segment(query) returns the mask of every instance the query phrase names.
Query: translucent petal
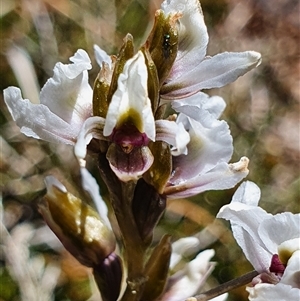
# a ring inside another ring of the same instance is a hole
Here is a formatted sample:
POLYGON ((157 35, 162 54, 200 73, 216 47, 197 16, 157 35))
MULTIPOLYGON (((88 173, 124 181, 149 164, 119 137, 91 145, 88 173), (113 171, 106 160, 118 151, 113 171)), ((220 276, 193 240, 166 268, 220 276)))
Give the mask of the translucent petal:
POLYGON ((270 266, 271 260, 273 253, 264 247, 260 239, 257 238, 255 230, 250 227, 254 224, 260 222, 260 219, 255 215, 254 217, 250 214, 254 214, 260 215, 257 211, 253 212, 241 211, 239 215, 241 220, 237 221, 231 218, 231 226, 234 238, 238 244, 242 249, 244 254, 247 259, 252 265, 256 271, 260 272, 260 273, 268 270, 270 266), (244 221, 240 221, 245 218, 245 224, 250 220, 251 224, 244 227, 242 225, 244 221))
POLYGON ((232 139, 229 128, 226 122, 214 119, 206 110, 198 110, 194 108, 195 113, 197 114, 201 122, 197 122, 194 120, 185 116, 184 114, 180 114, 177 120, 178 123, 183 123, 190 136, 190 143, 187 145, 188 151, 187 155, 183 155, 173 158, 173 167, 174 171, 170 182, 174 184, 183 181, 185 181, 196 176, 201 175, 212 169, 218 164, 222 162, 228 162, 232 155, 233 150, 232 139))
POLYGON ((54 69, 54 73, 53 77, 49 79, 41 90, 40 99, 41 103, 47 106, 52 112, 71 125, 79 132, 84 120, 92 115, 92 90, 88 82, 88 75, 87 70, 91 69, 90 59, 85 51, 80 49, 76 52, 74 56, 69 59, 74 63, 72 64, 67 64, 57 63, 54 69))
POLYGON ((237 190, 234 195, 231 203, 222 207, 217 215, 217 218, 223 218, 231 222, 232 230, 235 238, 237 242, 242 249, 246 257, 258 272, 267 271, 270 265, 272 256, 274 253, 274 248, 266 248, 258 232, 259 226, 263 220, 271 219, 272 215, 268 213, 256 205, 252 206, 247 204, 247 198, 249 195, 251 200, 252 196, 252 192, 254 192, 254 200, 260 194, 256 192, 258 188, 253 182, 244 182, 237 190))
POLYGON ((231 164, 223 163, 225 162, 219 164, 211 170, 204 174, 199 175, 185 181, 168 186, 165 190, 165 194, 170 198, 174 198, 187 197, 209 190, 213 190, 228 189, 233 187, 245 177, 248 175, 247 163, 243 162, 245 160, 241 158, 242 162, 238 162, 238 165, 242 167, 236 169, 237 163, 231 164))
POLYGON ((131 118, 135 123, 136 128, 142 133, 146 133, 147 137, 153 141, 155 140, 155 130, 154 117, 152 112, 150 99, 148 98, 147 83, 148 74, 143 53, 140 50, 133 58, 127 61, 124 67, 123 73, 121 73, 118 79, 118 87, 112 98, 112 100, 109 106, 107 115, 106 117, 107 121, 104 128, 104 135, 109 136, 112 132, 114 128, 127 118, 131 118))
POLYGON ((279 283, 275 285, 274 284, 260 283, 262 284, 258 284, 254 287, 248 287, 247 290, 250 293, 249 298, 250 301, 285 301, 283 300, 290 301, 295 301, 299 300, 300 292, 300 290, 296 288, 293 288, 289 285, 287 285, 279 283))
POLYGON ((194 295, 205 282, 207 278, 210 274, 214 267, 214 265, 209 262, 214 255, 214 250, 210 249, 211 250, 206 250, 197 255, 197 257, 185 265, 185 267, 171 277, 172 286, 169 288, 167 288, 167 291, 161 300, 164 301, 180 301, 185 299, 194 295))
POLYGON ((13 118, 21 129, 21 132, 30 137, 41 139, 51 142, 60 142, 68 144, 74 144, 76 140, 76 136, 78 135, 78 129, 69 124, 50 111, 48 107, 42 104, 32 104, 28 99, 23 99, 19 88, 14 87, 10 87, 4 90, 4 100, 13 118))
POLYGON ((278 253, 277 246, 288 240, 300 237, 300 214, 293 214, 290 212, 286 212, 274 215, 271 219, 266 220, 262 220, 262 221, 258 229, 259 234, 267 249, 272 247, 273 253, 278 253))
POLYGON ((84 168, 85 163, 84 159, 85 159, 87 151, 87 146, 93 138, 96 138, 100 140, 104 140, 106 139, 103 135, 102 133, 105 122, 105 119, 101 117, 95 116, 96 117, 91 117, 86 120, 81 129, 81 130, 78 135, 77 141, 75 145, 74 150, 75 155, 82 164, 84 168))
POLYGON ((234 81, 239 77, 243 75, 253 68, 259 65, 261 60, 261 56, 259 53, 252 51, 246 51, 248 52, 232 53, 226 52, 218 54, 213 57, 207 57, 198 65, 195 64, 193 68, 187 69, 178 77, 177 77, 163 86, 161 91, 163 99, 183 98, 195 93, 203 89, 208 89, 222 87, 234 81))
POLYGON ((97 45, 94 45, 94 47, 95 57, 97 62, 101 69, 102 67, 102 63, 104 62, 108 64, 110 69, 112 65, 112 61, 110 56, 102 49, 97 45))
POLYGON ((261 193, 259 187, 254 183, 250 181, 245 181, 238 188, 233 196, 231 203, 238 202, 251 206, 257 206, 259 202, 261 193))
POLYGON ((178 112, 181 112, 194 119, 197 121, 201 121, 199 119, 198 110, 202 109, 208 111, 214 119, 218 119, 223 112, 226 106, 224 99, 218 96, 210 96, 202 92, 199 92, 195 94, 177 101, 173 101, 171 105, 174 110, 178 112))
POLYGON ((173 146, 172 150, 172 154, 173 156, 177 156, 181 154, 185 154, 187 153, 187 149, 186 147, 190 140, 189 134, 188 133, 184 128, 182 124, 178 124, 173 121, 163 120, 157 120, 155 121, 156 129, 156 140, 160 141, 164 141, 173 146))

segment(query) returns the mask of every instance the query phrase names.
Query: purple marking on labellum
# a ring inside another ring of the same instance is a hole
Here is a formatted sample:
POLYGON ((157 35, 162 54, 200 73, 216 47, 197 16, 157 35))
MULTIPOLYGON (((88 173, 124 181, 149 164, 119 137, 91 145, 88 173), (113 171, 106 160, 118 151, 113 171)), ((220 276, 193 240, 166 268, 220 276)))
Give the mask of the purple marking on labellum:
POLYGON ((120 145, 125 153, 130 153, 134 147, 140 147, 148 145, 149 141, 149 139, 145 133, 143 133, 139 132, 135 126, 130 124, 123 124, 120 128, 114 129, 110 139, 116 144, 120 145))
POLYGON ((285 267, 281 262, 279 258, 278 254, 275 254, 272 256, 270 268, 270 272, 272 272, 276 274, 283 274, 285 270, 285 267))

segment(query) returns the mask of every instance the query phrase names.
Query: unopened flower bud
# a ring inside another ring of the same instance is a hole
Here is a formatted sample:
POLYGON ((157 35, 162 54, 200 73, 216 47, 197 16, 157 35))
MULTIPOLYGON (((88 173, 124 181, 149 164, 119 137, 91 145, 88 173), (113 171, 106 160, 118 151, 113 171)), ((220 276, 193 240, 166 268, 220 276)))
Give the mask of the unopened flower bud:
POLYGON ((116 243, 115 238, 111 230, 100 218, 97 212, 78 198, 68 192, 64 186, 52 176, 48 176, 45 181, 47 188, 47 193, 42 204, 38 207, 48 225, 60 240, 67 250, 81 263, 87 266, 93 267, 103 262, 105 258, 115 250, 116 243))
POLYGON ((138 230, 141 237, 144 242, 148 241, 150 243, 152 240, 153 231, 156 225, 163 213, 166 207, 166 200, 163 196, 159 195, 155 188, 151 185, 150 185, 142 179, 140 179, 135 187, 135 191, 134 196, 132 202, 132 207, 133 213, 138 230))
POLYGON ((112 253, 100 264, 94 267, 94 274, 95 280, 100 290, 102 299, 104 301, 116 301, 120 293, 122 281, 122 263, 120 257, 113 253, 112 253))

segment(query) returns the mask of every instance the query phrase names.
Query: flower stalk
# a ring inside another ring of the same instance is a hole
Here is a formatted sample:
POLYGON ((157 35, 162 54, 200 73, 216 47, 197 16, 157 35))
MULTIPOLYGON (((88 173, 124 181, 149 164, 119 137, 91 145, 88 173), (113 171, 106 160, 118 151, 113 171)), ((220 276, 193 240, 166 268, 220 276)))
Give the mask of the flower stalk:
POLYGON ((194 297, 187 298, 186 301, 205 301, 210 300, 223 294, 237 288, 245 285, 251 282, 253 278, 257 276, 258 274, 259 273, 254 270, 239 277, 222 284, 214 288, 194 297))
MULTIPOLYGON (((11 114, 23 133, 28 136, 49 141, 71 144, 81 169, 83 187, 92 197, 99 212, 95 212, 86 202, 68 193, 63 185, 53 178, 48 179, 48 193, 40 210, 46 221, 68 250, 83 264, 92 268, 104 301, 179 301, 199 291, 215 266, 210 260, 214 254, 214 250, 206 250, 198 254, 189 262, 183 263, 184 249, 176 249, 177 263, 183 264, 183 270, 175 271, 170 235, 164 235, 158 244, 153 245, 153 231, 165 211, 167 199, 189 197, 205 191, 231 188, 247 176, 249 159, 243 156, 238 163, 229 163, 233 153, 233 145, 228 124, 219 118, 227 105, 221 97, 207 95, 200 90, 224 86, 260 64, 261 55, 253 51, 237 53, 223 53, 212 57, 206 56, 208 37, 201 6, 198 0, 165 0, 156 14, 153 28, 148 38, 138 51, 134 50, 133 36, 127 34, 118 55, 110 55, 95 45, 95 53, 100 69, 92 90, 89 84, 87 71, 91 69, 91 62, 86 52, 80 48, 71 59, 71 64, 58 63, 54 69, 54 75, 45 85, 41 92, 39 104, 32 104, 28 99, 23 99, 19 88, 9 87, 4 92, 5 101, 11 114), (98 171, 109 192, 108 199, 117 223, 110 223, 107 206, 100 196, 97 183, 87 171, 88 149, 97 159, 98 171)), ((248 283, 255 273, 251 273, 198 296, 187 300, 191 301, 208 300, 233 288, 248 283)), ((190 242, 184 242, 186 249, 190 248, 190 242)), ((196 250, 202 250, 197 244, 196 250)))
MULTIPOLYGON (((110 168, 108 161, 104 155, 99 155, 99 167, 100 173, 108 188, 110 193, 110 199, 118 224, 121 235, 123 257, 126 268, 127 287, 122 297, 121 301, 130 301, 141 300, 146 283, 151 275, 151 271, 149 274, 149 265, 151 261, 152 267, 150 270, 155 270, 155 266, 161 266, 162 262, 155 257, 147 259, 152 252, 158 252, 160 248, 165 248, 169 241, 161 244, 153 251, 150 247, 152 240, 153 230, 156 222, 154 222, 146 234, 137 230, 136 218, 134 215, 133 204, 139 185, 143 185, 145 195, 150 192, 152 186, 148 186, 148 192, 146 185, 141 182, 121 182, 110 168)), ((150 213, 153 217, 154 221, 158 220, 161 215, 161 209, 154 206, 150 213)), ((163 262, 168 262, 170 256, 170 252, 164 258, 163 262)), ((138 198, 139 203, 143 204, 143 200, 138 198)))

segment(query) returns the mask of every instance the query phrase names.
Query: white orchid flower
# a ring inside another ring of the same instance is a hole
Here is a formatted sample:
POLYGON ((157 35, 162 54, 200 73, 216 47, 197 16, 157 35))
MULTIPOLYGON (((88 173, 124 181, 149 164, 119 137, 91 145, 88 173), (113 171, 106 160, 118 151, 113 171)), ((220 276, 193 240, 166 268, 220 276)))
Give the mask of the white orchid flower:
POLYGON ((200 92, 184 99, 172 103, 173 108, 180 113, 177 119, 177 123, 182 123, 190 136, 190 141, 187 146, 188 151, 187 155, 181 155, 173 158, 173 171, 164 193, 170 198, 188 197, 208 190, 226 189, 234 187, 240 181, 249 174, 247 168, 249 160, 245 157, 241 158, 241 161, 233 164, 228 163, 232 155, 233 151, 232 139, 229 128, 226 122, 218 120, 226 105, 223 99, 217 96, 212 97, 200 92))
POLYGON ((237 52, 225 52, 211 57, 206 55, 206 51, 209 39, 200 3, 198 0, 166 0, 162 3, 161 8, 166 15, 182 14, 178 19, 178 50, 176 58, 168 77, 161 89, 161 97, 165 100, 171 101, 175 99, 183 98, 198 92, 201 90, 222 87, 234 81, 239 77, 243 75, 253 68, 259 65, 261 61, 261 55, 255 51, 237 52))
POLYGON ((246 289, 250 292, 249 300, 254 301, 263 301, 272 300, 276 301, 289 300, 298 300, 300 295, 300 283, 299 281, 300 269, 299 261, 300 257, 300 214, 294 214, 287 212, 274 215, 268 213, 258 206, 260 195, 260 189, 252 182, 247 181, 242 184, 235 193, 230 204, 222 207, 217 216, 219 218, 223 218, 230 221, 234 237, 242 249, 246 257, 260 275, 254 278, 252 282, 253 286, 246 289))
POLYGON ((22 98, 20 89, 15 87, 9 87, 4 90, 4 100, 13 118, 21 129, 21 132, 30 137, 41 139, 52 142, 60 142, 68 144, 74 144, 85 120, 92 115, 92 90, 88 82, 88 75, 87 70, 92 68, 90 60, 87 54, 84 50, 79 49, 70 60, 73 64, 67 64, 57 63, 54 69, 54 76, 48 80, 42 89, 40 95, 40 104, 33 104, 28 100, 22 98))
MULTIPOLYGON (((144 174, 152 165, 154 158, 148 146, 149 141, 164 141, 172 145, 174 149, 173 154, 180 154, 186 151, 186 145, 189 141, 189 136, 182 125, 178 124, 173 121, 163 120, 159 120, 155 121, 148 95, 148 89, 147 85, 148 73, 143 53, 140 51, 125 63, 123 72, 119 75, 117 89, 114 93, 108 108, 106 118, 97 116, 87 119, 79 133, 77 142, 75 146, 75 154, 80 161, 84 163, 84 159, 86 155, 86 148, 92 138, 109 141, 111 142, 107 152, 107 156, 110 166, 117 176, 123 181, 136 180, 144 174)), ((103 53, 101 57, 106 57, 103 53)))
POLYGON ((171 276, 167 285, 166 291, 160 300, 163 301, 181 301, 195 294, 203 285, 214 268, 215 264, 209 261, 215 254, 214 250, 210 249, 204 251, 200 253, 192 260, 185 265, 183 269, 171 276))

